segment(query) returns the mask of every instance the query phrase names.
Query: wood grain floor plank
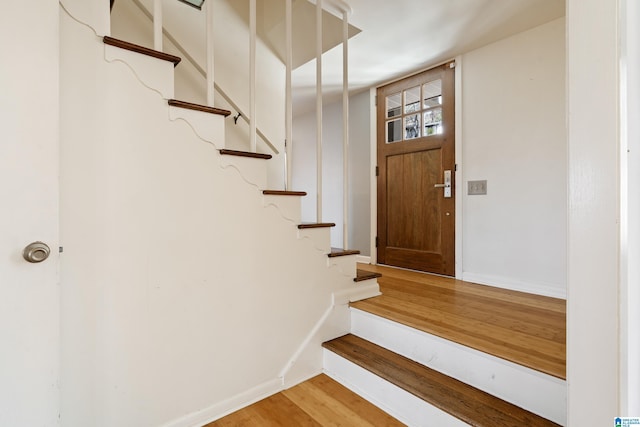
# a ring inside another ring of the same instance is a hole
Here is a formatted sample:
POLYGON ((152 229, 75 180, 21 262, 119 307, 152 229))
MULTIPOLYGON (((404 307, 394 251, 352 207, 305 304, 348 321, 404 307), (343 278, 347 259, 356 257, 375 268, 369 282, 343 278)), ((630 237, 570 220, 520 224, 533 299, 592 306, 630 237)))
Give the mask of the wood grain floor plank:
POLYGON ((400 427, 404 425, 386 413, 325 375, 319 375, 292 388, 276 394, 202 427, 236 427, 240 426, 251 427, 333 427, 337 426, 352 427, 400 427))

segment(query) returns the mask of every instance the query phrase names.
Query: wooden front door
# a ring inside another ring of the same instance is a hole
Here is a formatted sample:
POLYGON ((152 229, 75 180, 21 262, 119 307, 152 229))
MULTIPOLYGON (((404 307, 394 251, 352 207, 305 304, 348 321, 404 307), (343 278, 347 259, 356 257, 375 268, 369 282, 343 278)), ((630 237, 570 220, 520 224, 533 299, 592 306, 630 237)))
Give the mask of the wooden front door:
POLYGON ((378 222, 377 258, 379 263, 451 276, 455 276, 455 151, 454 68, 447 64, 383 87, 377 90, 378 222), (448 188, 444 187, 446 170, 451 175, 448 188))

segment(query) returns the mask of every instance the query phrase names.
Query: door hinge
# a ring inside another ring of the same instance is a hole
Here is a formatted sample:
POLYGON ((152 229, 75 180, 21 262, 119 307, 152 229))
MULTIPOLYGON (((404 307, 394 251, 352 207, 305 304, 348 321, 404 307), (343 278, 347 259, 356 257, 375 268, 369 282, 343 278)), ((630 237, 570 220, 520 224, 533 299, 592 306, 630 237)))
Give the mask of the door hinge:
POLYGON ((379 244, 379 239, 377 235, 375 238, 375 247, 377 248, 379 244))
POLYGON ((454 170, 455 171, 457 172, 458 170, 458 165, 456 164, 455 163, 454 170))
POLYGON ((374 106, 377 106, 378 100, 378 96, 376 95, 374 95, 374 106))
POLYGON ((375 168, 375 176, 378 177, 379 175, 379 168, 377 165, 375 168))

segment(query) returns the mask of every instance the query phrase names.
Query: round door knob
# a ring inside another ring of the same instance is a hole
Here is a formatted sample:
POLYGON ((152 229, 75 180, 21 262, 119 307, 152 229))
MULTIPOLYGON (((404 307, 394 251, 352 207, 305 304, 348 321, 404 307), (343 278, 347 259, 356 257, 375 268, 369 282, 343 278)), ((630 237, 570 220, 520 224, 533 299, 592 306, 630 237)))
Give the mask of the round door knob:
POLYGON ((50 249, 47 244, 37 241, 39 242, 34 242, 25 247, 23 252, 23 256, 25 260, 31 263, 38 263, 43 261, 47 259, 50 253, 50 249))

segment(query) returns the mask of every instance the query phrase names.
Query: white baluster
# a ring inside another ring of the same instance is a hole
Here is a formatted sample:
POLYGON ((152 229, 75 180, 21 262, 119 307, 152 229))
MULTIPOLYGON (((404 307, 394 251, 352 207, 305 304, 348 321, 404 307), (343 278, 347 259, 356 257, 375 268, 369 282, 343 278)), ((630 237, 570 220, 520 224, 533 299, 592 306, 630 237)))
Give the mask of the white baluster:
POLYGON ((154 0, 153 24, 154 30, 154 49, 158 51, 163 51, 163 32, 162 30, 163 26, 162 19, 163 21, 162 10, 162 0, 154 0))
POLYGON ((292 28, 293 23, 292 12, 292 0, 286 0, 286 76, 285 115, 285 129, 286 151, 285 150, 286 159, 285 168, 286 182, 285 189, 291 189, 292 183, 292 148, 293 144, 292 137, 292 118, 293 114, 292 107, 292 79, 293 57, 293 51, 292 28))
POLYGON ((255 152, 257 148, 256 127, 257 129, 256 118, 256 30, 257 32, 256 23, 256 0, 250 0, 250 94, 249 98, 250 106, 250 151, 255 152))
POLYGON ((348 249, 348 235, 349 229, 348 225, 349 213, 349 177, 348 173, 349 147, 349 108, 348 59, 349 26, 348 19, 348 14, 345 10, 343 13, 343 248, 348 249))
POLYGON ((322 93, 322 59, 323 47, 322 15, 323 11, 322 4, 322 0, 317 0, 316 5, 316 116, 317 132, 316 136, 317 156, 317 222, 322 222, 322 145, 322 128, 323 114, 322 110, 323 106, 322 93))
POLYGON ((206 76, 207 80, 207 105, 213 107, 215 99, 215 84, 214 37, 214 11, 213 0, 206 2, 206 44, 207 66, 206 76))

